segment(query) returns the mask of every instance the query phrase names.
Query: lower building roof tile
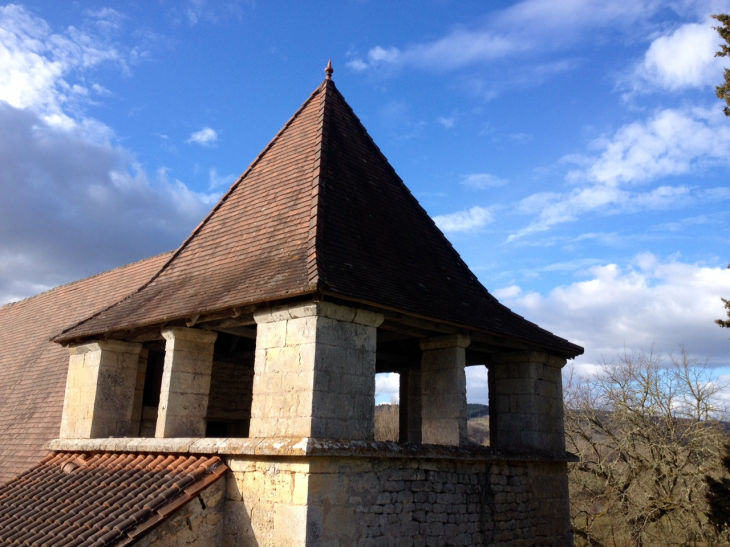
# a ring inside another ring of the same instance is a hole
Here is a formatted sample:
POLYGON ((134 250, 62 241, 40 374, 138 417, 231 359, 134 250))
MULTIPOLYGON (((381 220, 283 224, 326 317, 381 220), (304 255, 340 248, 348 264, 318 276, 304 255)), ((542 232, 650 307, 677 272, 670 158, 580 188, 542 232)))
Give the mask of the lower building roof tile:
POLYGON ((0 545, 33 546, 37 545, 88 546, 108 547, 127 544, 156 526, 176 510, 195 498, 198 493, 220 479, 227 468, 218 456, 186 456, 166 457, 160 454, 149 454, 101 453, 85 458, 73 453, 57 452, 50 455, 0 488, 0 545), (139 486, 140 477, 145 486, 139 486))

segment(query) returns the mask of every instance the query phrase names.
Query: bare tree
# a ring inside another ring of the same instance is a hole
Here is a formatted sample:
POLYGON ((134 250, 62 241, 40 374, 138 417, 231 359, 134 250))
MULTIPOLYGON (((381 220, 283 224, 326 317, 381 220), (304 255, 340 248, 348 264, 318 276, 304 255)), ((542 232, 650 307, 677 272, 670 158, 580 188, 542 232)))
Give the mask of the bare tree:
POLYGON ((384 404, 376 405, 375 410, 375 440, 382 441, 399 441, 399 406, 394 400, 389 404, 384 404))
POLYGON ((604 546, 726 545, 706 518, 707 511, 705 475, 719 468, 725 435, 720 419, 725 413, 719 398, 722 387, 705 364, 698 363, 682 348, 681 354, 667 360, 653 353, 624 354, 614 362, 604 363, 599 374, 580 377, 572 375, 566 387, 566 438, 568 449, 580 456, 580 463, 571 465, 570 476, 572 522, 577 545, 604 546))
POLYGON ((707 500, 709 508, 708 514, 708 518, 718 531, 726 533, 730 530, 730 477, 730 443, 725 444, 725 453, 722 461, 723 469, 714 476, 710 475, 706 476, 706 481, 708 489, 707 496, 707 500))
POLYGON ((467 423, 467 434, 469 443, 482 446, 489 446, 490 442, 489 417, 484 418, 469 419, 467 423))

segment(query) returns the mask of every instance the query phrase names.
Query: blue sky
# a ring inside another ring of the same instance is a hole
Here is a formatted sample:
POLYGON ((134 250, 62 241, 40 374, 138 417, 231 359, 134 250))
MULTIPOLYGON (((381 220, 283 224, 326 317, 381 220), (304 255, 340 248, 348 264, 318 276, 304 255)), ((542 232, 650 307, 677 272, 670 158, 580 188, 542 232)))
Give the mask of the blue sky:
MULTIPOLYGON (((337 85, 405 182, 489 290, 515 311, 587 349, 575 363, 585 371, 626 348, 676 352, 683 342, 692 355, 726 371, 730 341, 711 321, 723 314, 720 296, 730 296, 729 206, 730 124, 713 92, 727 63, 713 57, 720 41, 708 16, 728 7, 713 1, 525 0, 521 2, 383 2, 372 0, 310 3, 183 0, 175 2, 30 2, 0 5, 0 303, 20 299, 63 283, 176 247, 319 83, 328 58, 333 60, 337 85)), ((469 370, 470 400, 483 401, 486 374, 469 370)), ((385 378, 379 385, 387 398, 394 385, 385 378)))

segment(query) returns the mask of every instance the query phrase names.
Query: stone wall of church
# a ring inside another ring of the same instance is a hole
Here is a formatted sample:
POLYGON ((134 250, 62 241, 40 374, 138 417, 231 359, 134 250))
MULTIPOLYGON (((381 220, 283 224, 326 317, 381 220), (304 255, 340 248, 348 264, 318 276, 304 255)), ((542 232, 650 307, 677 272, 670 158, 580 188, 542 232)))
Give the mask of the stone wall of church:
POLYGON ((177 547, 187 545, 199 547, 219 547, 222 541, 223 519, 223 509, 225 501, 225 482, 220 479, 202 491, 193 499, 172 513, 165 521, 138 540, 134 545, 140 547, 177 547))
POLYGON ((417 547, 477 545, 537 547, 572 547, 566 463, 577 459, 566 452, 511 452, 482 447, 460 447, 323 439, 264 439, 108 438, 104 439, 58 439, 47 444, 46 449, 86 452, 127 452, 179 454, 217 454, 229 467, 225 477, 225 494, 203 496, 199 507, 188 502, 190 511, 166 523, 169 536, 175 526, 184 542, 205 525, 224 546, 275 547, 332 546, 382 547, 399 546, 417 547))
POLYGON ((537 462, 472 462, 447 459, 328 457, 277 459, 242 459, 231 457, 225 510, 224 545, 319 545, 318 541, 325 537, 327 546, 384 547, 394 545, 414 547, 491 545, 536 547, 572 545, 569 518, 566 464, 537 462))

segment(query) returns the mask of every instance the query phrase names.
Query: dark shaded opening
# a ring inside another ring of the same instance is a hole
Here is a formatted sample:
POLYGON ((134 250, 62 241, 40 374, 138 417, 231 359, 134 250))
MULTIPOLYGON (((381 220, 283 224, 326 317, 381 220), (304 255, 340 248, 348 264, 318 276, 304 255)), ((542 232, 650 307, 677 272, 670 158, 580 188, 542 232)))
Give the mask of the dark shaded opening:
POLYGON ((158 407, 160 399, 162 378, 164 366, 164 361, 165 355, 164 351, 150 350, 147 363, 147 370, 145 378, 143 394, 143 405, 158 407))
POLYGON ((211 421, 209 420, 206 425, 206 437, 229 437, 230 424, 226 422, 216 421, 211 421))
POLYGON ((247 328, 249 336, 240 336, 225 332, 219 332, 215 344, 207 416, 206 437, 248 437, 249 433, 252 399, 255 347, 255 327, 247 328))

